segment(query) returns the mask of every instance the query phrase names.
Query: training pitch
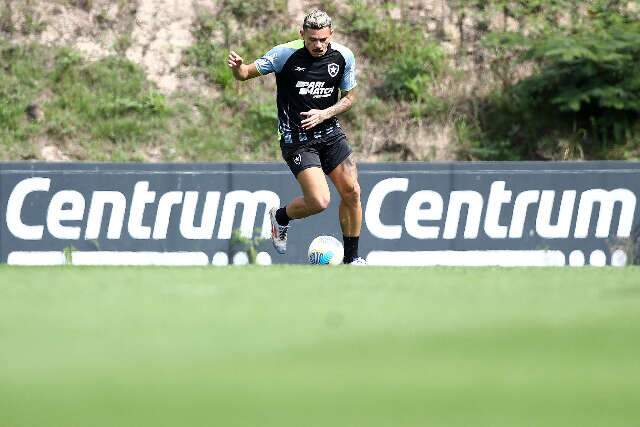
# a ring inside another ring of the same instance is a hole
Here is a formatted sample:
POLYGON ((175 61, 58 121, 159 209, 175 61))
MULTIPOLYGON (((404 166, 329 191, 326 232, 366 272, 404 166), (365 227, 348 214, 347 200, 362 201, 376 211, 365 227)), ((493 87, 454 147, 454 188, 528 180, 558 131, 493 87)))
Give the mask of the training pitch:
POLYGON ((632 426, 640 421, 640 269, 553 269, 377 268, 288 266, 204 268, 15 268, 0 265, 0 427, 45 426, 352 426, 357 427, 394 426, 632 426))

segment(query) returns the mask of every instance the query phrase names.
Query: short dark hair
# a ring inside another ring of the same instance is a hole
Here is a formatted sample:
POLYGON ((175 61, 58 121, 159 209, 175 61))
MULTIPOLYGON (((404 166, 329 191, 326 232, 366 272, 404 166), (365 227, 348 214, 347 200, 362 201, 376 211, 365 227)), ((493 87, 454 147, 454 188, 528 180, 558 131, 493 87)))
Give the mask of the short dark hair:
POLYGON ((314 29, 331 28, 332 24, 331 17, 325 12, 321 10, 316 9, 307 14, 304 19, 303 24, 303 29, 314 29))

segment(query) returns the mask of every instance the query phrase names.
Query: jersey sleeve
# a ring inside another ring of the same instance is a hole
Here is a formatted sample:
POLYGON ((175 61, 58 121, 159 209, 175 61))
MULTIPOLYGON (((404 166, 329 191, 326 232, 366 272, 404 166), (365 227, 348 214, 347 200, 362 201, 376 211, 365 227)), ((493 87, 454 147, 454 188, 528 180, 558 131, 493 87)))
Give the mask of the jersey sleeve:
POLYGON ((296 49, 296 45, 294 41, 287 44, 279 45, 274 47, 254 62, 258 71, 262 76, 273 72, 278 73, 282 70, 289 57, 296 49))
POLYGON ((345 92, 353 89, 357 85, 356 78, 356 69, 355 58, 353 54, 350 50, 346 50, 348 51, 342 53, 345 58, 345 70, 342 79, 340 83, 340 89, 345 92))

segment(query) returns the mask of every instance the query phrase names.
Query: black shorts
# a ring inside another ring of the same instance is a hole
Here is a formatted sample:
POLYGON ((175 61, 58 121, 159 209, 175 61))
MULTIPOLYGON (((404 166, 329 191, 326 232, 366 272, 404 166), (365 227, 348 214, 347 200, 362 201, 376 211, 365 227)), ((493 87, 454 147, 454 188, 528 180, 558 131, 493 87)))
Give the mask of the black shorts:
POLYGON ((343 132, 319 140, 307 145, 292 147, 287 147, 281 144, 282 156, 292 172, 296 176, 303 170, 312 167, 321 167, 326 176, 330 173, 346 159, 352 152, 352 151, 343 132))

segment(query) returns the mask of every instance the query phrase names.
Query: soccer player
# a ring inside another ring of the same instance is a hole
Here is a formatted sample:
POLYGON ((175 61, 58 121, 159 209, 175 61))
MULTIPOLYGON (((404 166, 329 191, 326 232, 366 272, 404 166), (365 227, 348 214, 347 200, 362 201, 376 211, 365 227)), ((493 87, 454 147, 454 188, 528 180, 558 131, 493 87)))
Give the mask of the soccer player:
POLYGON ((339 219, 343 235, 345 264, 362 265, 367 262, 358 255, 358 244, 362 220, 362 212, 356 166, 349 144, 336 116, 350 109, 355 101, 354 89, 356 85, 354 55, 349 49, 331 40, 333 34, 331 19, 325 11, 315 10, 305 16, 300 34, 301 39, 274 47, 253 63, 245 64, 243 58, 232 50, 228 57, 228 64, 237 80, 243 81, 274 72, 276 76, 280 142, 282 155, 300 185, 303 194, 283 207, 271 209, 272 241, 278 253, 286 253, 287 235, 290 221, 307 217, 321 212, 329 206, 330 192, 325 175, 329 175, 341 198, 339 209, 339 219))

